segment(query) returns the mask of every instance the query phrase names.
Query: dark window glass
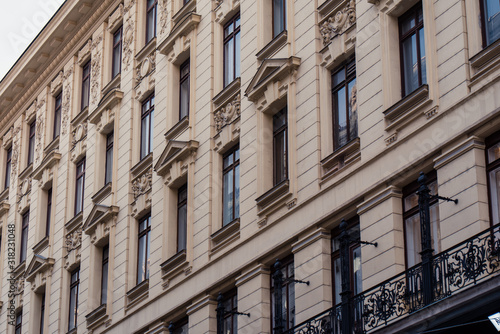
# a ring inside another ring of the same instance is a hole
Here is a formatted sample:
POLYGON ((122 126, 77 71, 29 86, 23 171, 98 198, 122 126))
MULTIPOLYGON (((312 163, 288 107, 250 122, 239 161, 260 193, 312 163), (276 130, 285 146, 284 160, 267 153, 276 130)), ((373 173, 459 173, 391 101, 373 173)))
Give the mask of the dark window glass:
MULTIPOLYGON (((361 248, 359 243, 360 237, 359 221, 357 217, 348 222, 348 233, 353 241, 349 247, 350 269, 350 288, 354 296, 362 291, 362 282, 361 259, 361 248)), ((341 298, 340 294, 342 291, 341 279, 342 279, 341 273, 340 252, 339 253, 340 245, 340 241, 339 239, 340 231, 337 227, 332 234, 332 252, 333 284, 333 294, 335 306, 341 302, 341 298)))
POLYGON ((15 334, 22 334, 22 309, 21 312, 20 310, 16 316, 15 334))
POLYGON ((157 0, 147 0, 147 4, 146 31, 146 43, 147 43, 153 39, 156 35, 157 10, 157 0))
POLYGON ((151 218, 150 214, 139 221, 138 249, 138 259, 137 280, 137 284, 138 284, 149 278, 150 254, 150 242, 151 222, 151 218))
POLYGON ((183 5, 187 4, 190 0, 183 0, 183 5))
POLYGON ((114 33, 113 38, 113 44, 112 65, 112 78, 116 77, 121 71, 122 49, 122 27, 121 27, 114 33))
MULTIPOLYGON (((294 278, 295 280, 294 271, 294 264, 293 257, 291 257, 282 261, 282 266, 281 270, 283 274, 282 297, 282 317, 285 328, 285 330, 289 329, 295 326, 295 295, 294 284, 295 286, 294 278)), ((274 313, 275 311, 274 307, 275 303, 274 296, 274 288, 273 273, 271 273, 271 315, 273 331, 274 334, 274 327, 276 326, 274 313)))
POLYGON ((57 138, 60 134, 61 120, 61 115, 62 97, 62 93, 60 93, 55 99, 54 121, 53 128, 53 139, 57 138))
POLYGON ((35 141, 36 125, 36 121, 34 121, 30 124, 29 131, 29 135, 28 154, 28 159, 27 163, 29 166, 32 162, 33 164, 34 157, 35 141))
POLYGON ((240 186, 239 182, 240 170, 240 155, 239 146, 236 146, 224 155, 223 160, 223 227, 235 219, 239 218, 239 198, 240 186))
POLYGON ((69 331, 77 328, 78 304, 79 285, 80 281, 79 275, 80 268, 76 268, 71 274, 70 289, 69 316, 68 332, 69 331))
POLYGON ((183 119, 184 117, 188 116, 189 112, 190 85, 190 61, 189 59, 183 63, 180 68, 180 90, 179 113, 179 119, 183 119))
POLYGON ((84 157, 76 166, 76 171, 75 204, 75 216, 83 210, 84 200, 85 173, 86 165, 86 161, 84 157))
POLYGON ((286 24, 287 26, 286 17, 286 0, 272 0, 273 20, 273 38, 275 37, 285 30, 286 30, 286 24))
POLYGON ((339 68, 332 74, 332 92, 333 110, 334 132, 334 149, 340 148, 358 136, 357 119, 357 99, 356 76, 356 71, 355 60, 353 59, 339 68))
POLYGON ((112 182, 113 157, 114 133, 112 132, 107 135, 106 140, 106 150, 105 171, 105 184, 112 182))
POLYGON ((283 181, 288 179, 288 165, 287 161, 288 157, 287 142, 287 106, 273 116, 273 156, 274 186, 280 183, 283 181))
POLYGON ((500 38, 500 0, 480 0, 481 8, 482 23, 483 37, 483 43, 484 47, 488 46, 500 38))
POLYGON ((29 221, 30 217, 29 214, 29 209, 27 212, 23 214, 22 221, 21 238, 20 259, 20 263, 24 262, 26 260, 27 250, 28 233, 29 229, 29 221))
POLYGON ((44 326, 45 308, 45 293, 43 293, 41 297, 40 320, 40 334, 43 334, 44 332, 44 326))
POLYGON ((7 149, 6 156, 6 160, 5 173, 5 177, 4 188, 8 188, 10 185, 11 164, 12 156, 12 149, 11 147, 7 149))
POLYGON ((188 332, 188 318, 184 318, 179 321, 170 325, 169 326, 169 330, 173 330, 172 334, 187 334, 188 332))
POLYGON ((492 225, 500 223, 500 132, 491 137, 486 140, 487 147, 486 148, 486 154, 487 172, 489 193, 490 205, 490 221, 492 225))
POLYGON ((238 14, 230 20, 224 27, 224 88, 236 78, 240 76, 240 15, 238 14))
MULTIPOLYGON (((422 249, 421 240, 420 218, 417 191, 419 186, 417 182, 415 181, 403 189, 403 212, 404 226, 405 242, 406 264, 408 268, 422 261, 420 253, 422 249)), ((431 239, 432 238, 431 244, 435 253, 440 252, 439 242, 440 238, 439 221, 439 213, 438 200, 435 198, 430 200, 431 239)), ((437 195, 438 193, 436 173, 434 172, 427 175, 427 186, 429 187, 431 195, 437 195)))
POLYGON ((49 188, 47 191, 47 200, 46 227, 45 236, 48 237, 50 232, 51 219, 52 211, 52 188, 49 188))
POLYGON ((82 71, 82 84, 81 105, 81 110, 85 109, 89 104, 90 90, 90 72, 91 62, 90 60, 83 66, 82 71))
POLYGON ((102 261, 101 282, 101 305, 105 304, 107 303, 108 283, 108 273, 109 251, 109 245, 105 245, 102 249, 102 261))
POLYGON ((224 307, 223 328, 221 333, 228 334, 236 334, 238 329, 237 324, 237 319, 238 315, 237 314, 238 310, 237 303, 237 293, 236 289, 235 289, 225 294, 224 295, 223 305, 224 307))
POLYGON ((187 235, 187 186, 186 184, 181 187, 178 190, 177 216, 177 252, 179 252, 186 249, 187 235))
POLYGON ((141 143, 140 156, 141 160, 149 154, 152 150, 153 137, 153 133, 154 103, 154 94, 146 99, 142 104, 141 127, 141 143))

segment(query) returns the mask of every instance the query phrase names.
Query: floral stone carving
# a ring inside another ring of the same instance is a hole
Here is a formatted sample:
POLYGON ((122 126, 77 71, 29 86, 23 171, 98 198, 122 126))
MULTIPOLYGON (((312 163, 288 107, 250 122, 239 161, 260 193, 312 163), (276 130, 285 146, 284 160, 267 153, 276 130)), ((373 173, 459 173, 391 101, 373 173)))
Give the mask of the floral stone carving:
POLYGON ((79 228, 70 233, 69 232, 66 236, 66 240, 65 245, 66 243, 67 251, 68 253, 73 250, 78 248, 81 246, 82 238, 82 230, 83 229, 79 228))
POLYGON ((235 119, 240 116, 241 112, 240 103, 241 105, 241 97, 239 92, 231 101, 221 108, 215 111, 214 116, 215 123, 217 132, 218 132, 225 126, 231 123, 235 119))
POLYGON ((134 194, 134 198, 138 198, 140 195, 144 194, 150 190, 152 186, 152 170, 150 170, 135 180, 132 185, 132 190, 134 194))
POLYGON ((333 15, 329 16, 320 26, 320 32, 323 38, 323 44, 326 45, 337 35, 341 34, 344 32, 356 22, 355 4, 355 0, 350 0, 345 7, 337 12, 333 15))

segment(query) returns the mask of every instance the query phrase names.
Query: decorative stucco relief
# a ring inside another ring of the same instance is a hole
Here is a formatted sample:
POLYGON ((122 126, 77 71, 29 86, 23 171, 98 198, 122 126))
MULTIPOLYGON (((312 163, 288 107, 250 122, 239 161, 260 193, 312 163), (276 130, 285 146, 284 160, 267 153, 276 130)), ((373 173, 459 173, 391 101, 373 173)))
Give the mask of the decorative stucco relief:
POLYGON ((213 0, 215 4, 215 7, 217 7, 222 4, 223 0, 213 0))
POLYGON ((91 72, 91 84, 90 82, 91 105, 97 105, 100 96, 100 83, 101 61, 101 49, 99 45, 102 41, 102 35, 97 38, 95 42, 92 43, 92 49, 91 72))
POLYGON ((152 169, 149 169, 146 173, 134 180, 132 185, 132 189, 134 196, 135 199, 151 190, 152 184, 152 169))
POLYGON ((73 72, 73 65, 68 69, 70 70, 65 71, 63 81, 63 85, 62 108, 61 106, 62 111, 62 115, 61 134, 66 135, 68 131, 70 114, 69 116, 71 101, 71 91, 72 85, 69 79, 73 72))
POLYGON ((217 132, 218 132, 225 126, 229 124, 238 117, 239 117, 241 113, 240 107, 241 101, 241 97, 239 92, 233 99, 224 106, 219 109, 215 111, 214 116, 215 123, 217 132))
POLYGON ((144 78, 150 74, 151 72, 155 71, 156 65, 155 59, 156 51, 157 50, 153 50, 141 63, 136 66, 136 85, 138 85, 142 80, 144 78))
POLYGON ((16 180, 17 176, 17 172, 19 160, 20 150, 20 145, 21 127, 19 124, 15 129, 13 133, 12 155, 11 158, 11 176, 10 181, 12 186, 16 180))
POLYGON ((166 31, 167 27, 167 20, 168 16, 167 5, 167 0, 161 0, 160 5, 160 31, 159 35, 163 35, 166 31))
POLYGON ((134 21, 132 17, 131 16, 126 19, 125 27, 123 33, 123 67, 124 71, 127 71, 130 65, 132 58, 132 45, 134 37, 134 21))
POLYGON ((85 139, 87 134, 87 128, 88 126, 86 121, 82 123, 77 125, 73 130, 72 133, 72 147, 73 149, 76 145, 78 143, 85 139))
POLYGON ((43 157, 42 156, 44 143, 43 136, 45 132, 45 117, 46 111, 41 109, 45 106, 45 99, 43 99, 36 105, 36 135, 35 139, 36 141, 35 154, 35 158, 34 163, 36 167, 40 162, 43 157))
POLYGON ((65 242, 67 250, 68 253, 80 247, 81 246, 82 238, 82 228, 79 228, 66 235, 66 242, 65 242))
POLYGON ((341 34, 344 32, 356 22, 355 4, 355 0, 349 0, 346 6, 335 13, 332 13, 320 26, 320 32, 323 38, 323 44, 326 45, 337 35, 341 34))

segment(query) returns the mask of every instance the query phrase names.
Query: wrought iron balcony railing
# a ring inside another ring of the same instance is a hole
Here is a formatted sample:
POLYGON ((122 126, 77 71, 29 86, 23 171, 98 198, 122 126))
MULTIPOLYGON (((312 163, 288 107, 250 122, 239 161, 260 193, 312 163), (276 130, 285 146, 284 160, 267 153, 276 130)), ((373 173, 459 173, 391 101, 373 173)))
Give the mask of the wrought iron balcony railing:
POLYGON ((342 319, 342 303, 282 333, 318 334, 322 333, 341 334, 342 321, 350 321, 352 333, 367 333, 401 319, 429 305, 444 299, 468 287, 496 276, 500 269, 500 223, 438 254, 432 256, 430 277, 426 277, 424 266, 420 263, 397 275, 351 298, 349 304, 352 315, 351 319, 342 319), (424 281, 431 279, 431 296, 425 296, 424 281))

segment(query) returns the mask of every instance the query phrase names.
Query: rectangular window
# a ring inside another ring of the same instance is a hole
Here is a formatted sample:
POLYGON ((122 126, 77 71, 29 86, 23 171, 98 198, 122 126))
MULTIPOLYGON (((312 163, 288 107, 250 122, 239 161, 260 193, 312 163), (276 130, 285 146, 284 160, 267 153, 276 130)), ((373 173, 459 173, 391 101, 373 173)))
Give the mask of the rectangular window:
POLYGON ((47 191, 47 203, 46 212, 47 210, 46 217, 46 226, 45 236, 48 237, 50 232, 51 219, 52 211, 52 188, 49 188, 47 191))
MULTIPOLYGON (((421 262, 421 257, 420 253, 422 249, 421 240, 420 218, 417 191, 419 186, 417 182, 414 182, 403 189, 403 211, 405 243, 406 264, 407 268, 411 267, 416 264, 421 262)), ((435 254, 440 251, 439 242, 440 238, 439 219, 439 208, 437 198, 430 199, 431 242, 435 254)), ((436 172, 427 175, 427 186, 429 187, 431 195, 438 195, 437 179, 436 172)))
POLYGON ((15 334, 22 334, 22 310, 21 310, 17 313, 16 317, 15 334))
POLYGON ((121 72, 122 50, 122 27, 121 27, 114 33, 113 38, 113 42, 112 63, 112 78, 114 78, 121 72))
POLYGON ((483 44, 485 48, 500 38, 500 0, 480 0, 483 36, 483 44))
POLYGON ((157 12, 157 0, 147 0, 147 4, 146 25, 146 43, 149 43, 156 35, 157 12))
POLYGON ((55 101, 54 117, 53 132, 53 139, 57 138, 60 134, 61 122, 61 116, 62 96, 62 92, 56 96, 55 101))
POLYGON ((84 157, 76 166, 76 172, 75 207, 75 216, 80 213, 83 209, 84 201, 84 194, 85 178, 86 160, 84 157))
POLYGON ((287 142, 287 106, 273 116, 273 164, 274 186, 288 179, 288 165, 287 161, 288 157, 287 142))
POLYGON ((180 89, 179 112, 179 120, 183 119, 184 117, 188 116, 189 112, 190 85, 190 59, 186 60, 180 67, 180 89))
POLYGON ((237 321, 238 313, 237 315, 238 310, 237 303, 237 293, 236 289, 224 294, 222 303, 224 307, 224 313, 222 325, 223 327, 220 333, 229 334, 236 334, 238 328, 237 321))
POLYGON ((44 332, 44 326, 45 308, 45 293, 43 293, 41 297, 40 315, 40 334, 43 334, 44 332))
POLYGON ((28 165, 32 164, 34 159, 35 141, 36 125, 36 121, 34 121, 30 124, 29 129, 29 134, 28 153, 28 159, 27 163, 28 165))
POLYGON ((342 147, 354 139, 358 137, 357 118, 357 109, 356 98, 357 94, 356 83, 356 66, 355 59, 351 59, 350 61, 342 66, 332 73, 332 93, 333 111, 334 133, 334 149, 336 150, 342 147))
MULTIPOLYGON (((357 217, 348 222, 348 228, 347 232, 353 241, 349 248, 349 252, 350 266, 349 270, 350 274, 349 278, 350 284, 350 288, 354 296, 362 291, 362 282, 361 259, 361 248, 359 243, 360 237, 359 219, 357 217)), ((332 242, 332 246, 333 290, 333 296, 335 305, 339 304, 341 301, 342 284, 341 286, 342 279, 340 257, 340 243, 339 236, 341 231, 337 229, 333 231, 332 242)))
POLYGON ((175 334, 187 334, 189 326, 188 325, 188 318, 185 318, 170 325, 169 326, 170 333, 175 334))
POLYGON ((150 243, 151 221, 151 216, 150 214, 143 218, 139 222, 138 247, 138 257, 137 280, 137 284, 138 284, 149 278, 150 251, 150 243))
POLYGON ((4 189, 9 188, 10 184, 11 165, 12 159, 12 147, 11 147, 7 149, 6 156, 5 175, 4 189))
POLYGON ((76 268, 71 274, 70 289, 69 312, 69 317, 68 332, 76 328, 77 328, 78 304, 79 285, 80 281, 79 275, 80 273, 80 268, 76 268))
POLYGON ((500 223, 500 133, 499 133, 486 140, 486 152, 487 172, 489 193, 490 207, 490 219, 491 225, 494 225, 500 223))
POLYGON ((106 137, 106 150, 105 171, 105 184, 112 182, 112 178, 113 158, 113 154, 114 136, 114 132, 110 132, 106 137))
POLYGON ((287 22, 286 21, 286 0, 272 0, 273 22, 273 38, 277 36, 286 29, 287 22))
POLYGON ((223 160, 223 226, 227 225, 235 219, 239 217, 239 198, 240 186, 239 182, 240 174, 240 155, 239 146, 236 146, 224 155, 223 160))
POLYGON ((152 150, 153 137, 153 133, 154 103, 154 94, 146 99, 142 104, 141 125, 141 143, 140 156, 141 160, 149 154, 152 150))
POLYGON ((90 72, 91 62, 90 60, 83 66, 82 71, 82 82, 81 103, 81 110, 84 110, 89 105, 90 89, 90 72))
POLYGON ((234 79, 240 77, 240 15, 236 14, 224 27, 224 87, 231 83, 234 79))
POLYGON ((187 237, 187 183, 178 189, 177 215, 177 252, 179 252, 186 249, 187 237))
POLYGON ((422 5, 423 4, 419 3, 399 18, 400 58, 401 56, 402 90, 403 97, 408 95, 422 85, 426 83, 426 63, 425 44, 422 5))
POLYGON ((21 238, 20 259, 20 263, 24 262, 26 260, 27 252, 27 246, 29 227, 29 218, 30 220, 29 209, 27 212, 23 214, 22 219, 21 238))
MULTIPOLYGON (((295 291, 294 287, 295 283, 294 270, 294 264, 293 257, 290 258, 283 260, 281 270, 283 275, 282 294, 282 310, 281 310, 284 327, 285 331, 295 326, 295 291)), ((275 333, 274 329, 276 326, 274 312, 275 314, 274 304, 275 306, 274 293, 274 282, 272 278, 274 271, 271 274, 271 313, 272 333, 275 333)))
POLYGON ((101 287, 101 305, 103 305, 107 303, 108 283, 108 274, 109 252, 109 245, 105 245, 102 249, 102 254, 101 287))

